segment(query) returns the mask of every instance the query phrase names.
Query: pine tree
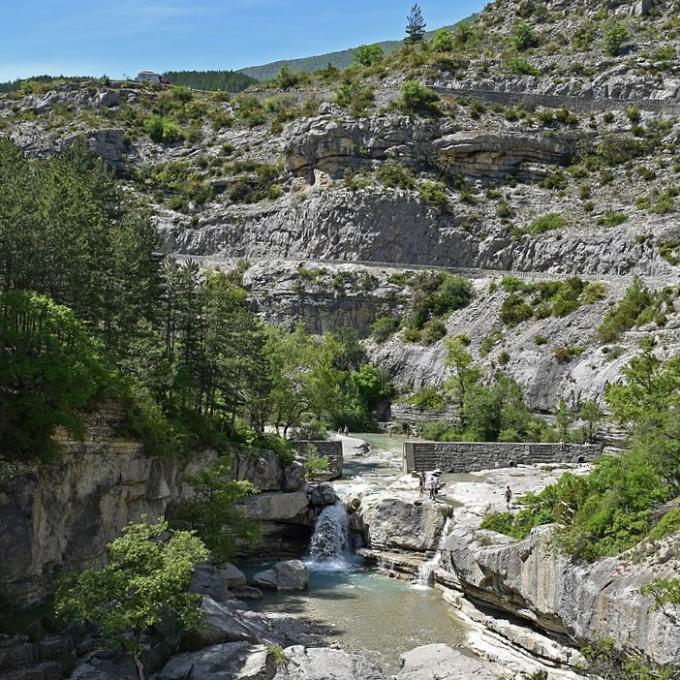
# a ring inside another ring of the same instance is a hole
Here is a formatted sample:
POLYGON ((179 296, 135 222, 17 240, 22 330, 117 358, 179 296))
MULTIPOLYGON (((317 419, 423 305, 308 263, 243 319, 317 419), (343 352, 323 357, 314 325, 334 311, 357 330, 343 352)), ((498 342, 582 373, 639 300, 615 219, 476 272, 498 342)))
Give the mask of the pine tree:
POLYGON ((421 9, 418 3, 415 3, 411 9, 409 16, 407 18, 406 37, 404 42, 408 44, 420 42, 424 39, 425 33, 426 23, 423 17, 421 9))

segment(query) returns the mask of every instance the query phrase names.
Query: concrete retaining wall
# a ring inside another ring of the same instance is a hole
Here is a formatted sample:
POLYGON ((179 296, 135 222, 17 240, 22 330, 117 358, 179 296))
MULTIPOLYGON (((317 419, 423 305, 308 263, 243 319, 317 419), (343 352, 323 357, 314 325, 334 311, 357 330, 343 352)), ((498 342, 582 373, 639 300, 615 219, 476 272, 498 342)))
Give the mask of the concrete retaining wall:
POLYGON ((485 443, 451 442, 442 443, 428 442, 405 442, 403 449, 404 471, 428 471, 438 469, 448 472, 458 473, 479 471, 496 468, 511 467, 522 464, 559 463, 574 463, 591 461, 603 453, 600 445, 581 445, 541 443, 485 443))
POLYGON ((301 458, 305 458, 310 448, 315 448, 321 456, 327 457, 329 461, 329 470, 328 474, 321 477, 322 480, 327 481, 341 478, 344 464, 342 441, 293 441, 293 445, 301 458))

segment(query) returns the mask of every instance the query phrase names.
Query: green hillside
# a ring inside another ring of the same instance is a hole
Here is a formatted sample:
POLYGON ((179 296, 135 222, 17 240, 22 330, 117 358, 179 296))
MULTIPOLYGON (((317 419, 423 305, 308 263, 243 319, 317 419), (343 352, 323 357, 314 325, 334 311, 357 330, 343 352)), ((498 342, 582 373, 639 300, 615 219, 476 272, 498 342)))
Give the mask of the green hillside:
MULTIPOLYGON (((337 68, 347 68, 352 62, 357 48, 352 48, 344 50, 303 58, 287 60, 282 60, 263 65, 244 68, 239 72, 257 80, 264 81, 274 78, 282 67, 286 66, 294 73, 306 72, 310 73, 318 71, 326 67, 329 63, 337 68)), ((394 40, 377 43, 383 50, 387 54, 393 53, 403 45, 403 40, 394 40)), ((432 36, 438 29, 427 33, 428 38, 432 36)), ((453 29, 454 25, 443 28, 453 29)))
POLYGON ((257 81, 253 78, 243 73, 225 70, 219 70, 197 71, 168 71, 163 74, 170 83, 187 86, 199 90, 221 90, 229 92, 241 92, 257 81))

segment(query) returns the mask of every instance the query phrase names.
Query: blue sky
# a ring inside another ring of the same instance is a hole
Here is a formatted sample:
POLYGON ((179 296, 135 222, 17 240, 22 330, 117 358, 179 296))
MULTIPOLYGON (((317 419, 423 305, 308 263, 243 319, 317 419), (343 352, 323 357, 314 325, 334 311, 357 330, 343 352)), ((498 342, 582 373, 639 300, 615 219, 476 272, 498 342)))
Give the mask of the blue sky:
MULTIPOLYGON (((42 73, 72 75, 135 75, 141 69, 158 70, 224 68, 235 69, 282 59, 307 56, 386 39, 401 38, 411 0, 0 0, 0 25, 5 26, 0 44, 0 82, 42 73)), ((430 28, 452 23, 480 9, 485 0, 422 0, 421 7, 430 28)))

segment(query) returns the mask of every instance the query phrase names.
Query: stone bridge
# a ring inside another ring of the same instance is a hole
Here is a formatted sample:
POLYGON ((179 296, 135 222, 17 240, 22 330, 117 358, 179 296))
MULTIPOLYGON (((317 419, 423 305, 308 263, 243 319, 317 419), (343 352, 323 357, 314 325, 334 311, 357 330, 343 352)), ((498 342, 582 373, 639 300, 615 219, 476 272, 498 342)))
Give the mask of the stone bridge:
POLYGON ((553 443, 530 443, 424 442, 405 442, 403 446, 403 465, 406 472, 439 470, 452 473, 476 472, 489 469, 513 467, 517 465, 546 464, 556 464, 590 462, 602 454, 602 447, 598 445, 580 445, 553 443))

